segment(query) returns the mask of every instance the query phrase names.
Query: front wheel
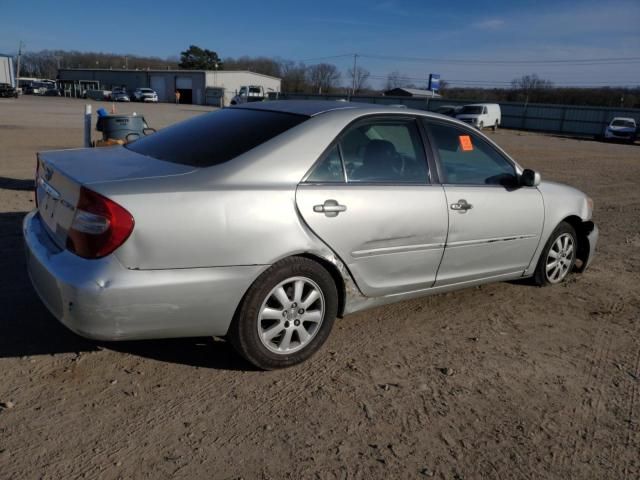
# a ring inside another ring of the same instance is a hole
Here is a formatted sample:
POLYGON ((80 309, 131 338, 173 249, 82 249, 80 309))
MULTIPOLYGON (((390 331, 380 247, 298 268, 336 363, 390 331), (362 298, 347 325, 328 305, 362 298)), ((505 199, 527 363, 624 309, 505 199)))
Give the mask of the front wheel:
POLYGON ((558 284, 565 280, 568 275, 573 269, 576 261, 577 245, 577 239, 575 229, 568 222, 561 222, 552 233, 543 250, 537 265, 534 277, 534 282, 540 286, 558 284))
POLYGON ((484 125, 483 121, 480 121, 478 125, 478 130, 482 131, 484 127, 484 125))
POLYGON ((499 123, 498 120, 496 120, 493 127, 492 128, 492 129, 494 132, 497 131, 498 127, 499 127, 499 123))
POLYGON ((301 363, 309 358, 320 349, 328 337, 337 314, 338 300, 336 286, 330 274, 318 263, 302 257, 292 257, 273 265, 259 277, 249 289, 230 327, 229 339, 239 353, 257 367, 268 370, 286 367, 301 363))

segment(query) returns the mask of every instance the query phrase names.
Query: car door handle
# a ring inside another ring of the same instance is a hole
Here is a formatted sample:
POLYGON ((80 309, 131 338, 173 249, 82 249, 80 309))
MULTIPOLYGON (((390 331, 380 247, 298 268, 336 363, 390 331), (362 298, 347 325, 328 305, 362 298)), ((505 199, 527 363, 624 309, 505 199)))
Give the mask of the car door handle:
POLYGON ((460 211, 461 213, 465 213, 466 211, 471 209, 473 208, 472 204, 469 204, 465 199, 461 199, 456 203, 451 204, 450 207, 453 210, 460 211))
POLYGON ((344 205, 340 205, 337 201, 332 199, 328 199, 321 205, 315 205, 312 210, 317 213, 324 213, 328 217, 333 217, 337 216, 341 212, 347 211, 347 207, 344 205))

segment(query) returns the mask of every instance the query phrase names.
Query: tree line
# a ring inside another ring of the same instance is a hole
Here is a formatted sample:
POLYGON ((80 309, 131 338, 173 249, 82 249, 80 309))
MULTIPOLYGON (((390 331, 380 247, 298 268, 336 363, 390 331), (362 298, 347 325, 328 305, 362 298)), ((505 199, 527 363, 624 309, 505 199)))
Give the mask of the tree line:
MULTIPOLYGON (((220 57, 217 52, 192 45, 178 55, 165 58, 139 55, 59 50, 48 50, 24 53, 21 58, 21 77, 56 78, 59 68, 157 69, 248 70, 282 79, 282 91, 286 93, 331 94, 349 95, 355 89, 355 95, 380 95, 386 90, 401 87, 426 89, 426 74, 424 83, 416 83, 400 71, 392 71, 383 79, 376 77, 381 88, 373 88, 370 71, 360 65, 343 72, 335 65, 331 63, 308 64, 286 59, 260 56, 220 57)), ((501 88, 455 87, 447 84, 446 79, 441 80, 441 95, 454 100, 466 100, 500 102, 510 101, 521 102, 640 108, 640 88, 603 87, 597 88, 559 87, 549 81, 532 74, 512 80, 510 87, 501 88)))

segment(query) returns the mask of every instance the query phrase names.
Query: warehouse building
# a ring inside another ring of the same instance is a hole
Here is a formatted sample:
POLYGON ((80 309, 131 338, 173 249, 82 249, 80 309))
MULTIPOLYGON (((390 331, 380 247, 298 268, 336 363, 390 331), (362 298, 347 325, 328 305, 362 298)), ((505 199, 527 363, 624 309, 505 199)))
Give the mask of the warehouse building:
POLYGON ((13 64, 13 59, 11 56, 0 54, 0 84, 2 83, 9 84, 10 86, 15 88, 17 86, 15 80, 13 64))
POLYGON ((132 70, 92 69, 59 69, 58 80, 62 85, 69 84, 93 84, 98 85, 98 89, 110 90, 114 87, 124 87, 127 91, 132 92, 137 88, 150 88, 156 91, 160 102, 173 102, 176 90, 180 92, 180 103, 221 106, 228 105, 241 86, 251 85, 262 86, 266 94, 279 94, 281 90, 281 79, 248 71, 216 71, 194 70, 132 70))

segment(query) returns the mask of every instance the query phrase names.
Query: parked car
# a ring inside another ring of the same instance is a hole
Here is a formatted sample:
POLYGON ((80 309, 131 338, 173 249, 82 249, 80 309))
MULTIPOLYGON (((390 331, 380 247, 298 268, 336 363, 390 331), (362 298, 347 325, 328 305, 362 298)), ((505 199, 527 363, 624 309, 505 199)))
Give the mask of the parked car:
POLYGON ((266 96, 263 86, 252 85, 247 86, 243 86, 239 89, 238 93, 234 96, 230 103, 232 105, 238 105, 246 103, 255 102, 259 102, 265 100, 266 96))
POLYGON ((61 90, 54 85, 55 86, 50 86, 46 88, 40 88, 39 93, 39 95, 44 96, 60 96, 62 95, 61 90))
POLYGON ((110 100, 116 102, 129 102, 130 98, 128 94, 124 88, 113 88, 110 96, 110 100))
POLYGON ((48 87, 42 82, 30 82, 25 88, 24 93, 27 94, 39 95, 42 89, 43 90, 44 90, 48 87))
POLYGON ((463 106, 459 113, 456 114, 456 118, 466 123, 468 123, 480 130, 486 127, 491 127, 495 132, 501 123, 501 110, 499 104, 471 104, 463 106))
POLYGON ((605 129, 604 134, 605 140, 622 140, 634 143, 637 137, 638 129, 636 122, 634 118, 620 117, 614 117, 605 129))
POLYGON ((23 227, 30 278, 42 301, 65 326, 88 338, 110 340, 195 336, 226 336, 245 358, 262 369, 285 367, 307 360, 324 343, 337 316, 406 299, 499 281, 529 278, 538 285, 559 284, 574 270, 583 271, 593 258, 599 232, 592 220, 592 200, 579 190, 553 182, 540 182, 540 174, 522 167, 483 134, 458 121, 422 111, 356 103, 289 101, 273 101, 232 107, 184 121, 122 147, 51 151, 38 153, 36 180, 37 209, 25 216, 23 227))
POLYGON ((0 83, 0 98, 18 98, 18 91, 8 83, 0 83))
POLYGON ((133 101, 147 102, 151 102, 158 103, 158 96, 156 92, 152 89, 148 88, 137 88, 134 92, 132 97, 133 101))
POLYGON ((434 113, 437 113, 455 118, 457 114, 461 111, 463 107, 462 106, 450 105, 442 105, 434 110, 434 113))

